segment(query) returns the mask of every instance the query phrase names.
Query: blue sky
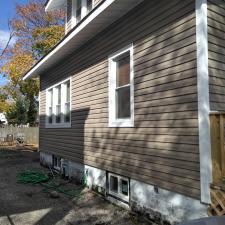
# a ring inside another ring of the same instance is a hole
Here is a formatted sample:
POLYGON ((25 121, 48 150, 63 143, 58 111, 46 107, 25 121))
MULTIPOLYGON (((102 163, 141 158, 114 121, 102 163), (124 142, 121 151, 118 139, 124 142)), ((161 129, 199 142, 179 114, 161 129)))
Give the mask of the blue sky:
MULTIPOLYGON (((25 3, 29 0, 0 0, 0 9, 2 9, 0 15, 0 49, 4 47, 3 46, 8 37, 9 33, 8 32, 8 20, 14 16, 15 14, 15 7, 16 3, 25 3)), ((7 81, 0 75, 0 86, 4 85, 7 81)))

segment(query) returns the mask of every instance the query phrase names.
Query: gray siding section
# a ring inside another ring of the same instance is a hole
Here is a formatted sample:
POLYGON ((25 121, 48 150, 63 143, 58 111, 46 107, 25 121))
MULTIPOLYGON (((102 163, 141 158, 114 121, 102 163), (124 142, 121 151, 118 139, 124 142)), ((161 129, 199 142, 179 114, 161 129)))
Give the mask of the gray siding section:
POLYGON ((164 0, 156 0, 146 1, 100 34, 63 62, 41 76, 41 109, 40 150, 51 153, 93 166, 107 170, 166 189, 171 190, 199 199, 200 193, 200 185, 198 135, 196 63, 195 8, 195 2, 179 0, 170 1, 164 0), (114 52, 131 43, 134 43, 135 111, 135 128, 108 128, 108 56, 114 52), (72 76, 72 128, 66 129, 45 129, 45 89, 68 76, 72 76))
POLYGON ((208 25, 209 47, 209 71, 210 93, 210 109, 213 111, 225 111, 225 1, 221 0, 208 0, 208 25))

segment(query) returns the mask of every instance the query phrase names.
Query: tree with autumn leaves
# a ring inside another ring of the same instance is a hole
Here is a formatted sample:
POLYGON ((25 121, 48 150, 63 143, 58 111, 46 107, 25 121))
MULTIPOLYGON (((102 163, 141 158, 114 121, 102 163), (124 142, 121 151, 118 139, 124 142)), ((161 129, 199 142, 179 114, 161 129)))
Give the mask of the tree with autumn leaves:
MULTIPOLYGON (((18 113, 13 113, 17 108, 18 102, 26 102, 26 104, 20 104, 26 107, 27 118, 26 121, 32 125, 36 121, 37 107, 37 98, 39 91, 39 79, 31 79, 27 81, 23 81, 23 76, 31 67, 54 47, 64 36, 64 19, 65 15, 63 10, 57 10, 53 12, 45 12, 44 7, 45 0, 30 0, 28 3, 23 5, 19 4, 16 5, 16 16, 10 20, 9 25, 11 33, 10 38, 16 41, 13 45, 8 44, 1 54, 0 52, 1 69, 0 73, 4 75, 8 80, 8 84, 4 87, 4 91, 14 100, 15 104, 11 105, 7 110, 9 115, 15 115, 18 113)), ((0 100, 6 104, 6 98, 0 98, 0 100)))

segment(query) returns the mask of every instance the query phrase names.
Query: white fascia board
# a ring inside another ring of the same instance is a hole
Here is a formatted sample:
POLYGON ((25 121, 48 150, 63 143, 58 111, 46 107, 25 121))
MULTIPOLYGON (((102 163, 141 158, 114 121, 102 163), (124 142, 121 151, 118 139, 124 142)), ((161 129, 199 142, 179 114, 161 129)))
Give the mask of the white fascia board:
POLYGON ((45 8, 46 13, 47 12, 53 10, 59 9, 63 7, 66 1, 67 0, 49 0, 45 8))
POLYGON ((204 203, 209 204, 211 203, 210 190, 210 185, 212 181, 212 172, 211 149, 210 122, 209 113, 210 115, 209 90, 209 83, 208 60, 208 35, 207 12, 207 0, 196 0, 196 29, 197 63, 197 78, 198 100, 198 115, 199 137, 200 165, 200 171, 201 193, 201 201, 204 203))

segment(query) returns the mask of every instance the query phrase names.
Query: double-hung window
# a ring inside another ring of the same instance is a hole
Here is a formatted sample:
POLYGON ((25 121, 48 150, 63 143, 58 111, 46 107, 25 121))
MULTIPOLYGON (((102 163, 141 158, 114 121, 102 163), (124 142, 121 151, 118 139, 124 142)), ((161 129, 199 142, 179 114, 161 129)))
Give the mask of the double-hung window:
POLYGON ((47 95, 47 100, 46 115, 47 113, 46 122, 46 127, 52 128, 57 127, 70 127, 71 125, 71 104, 70 83, 71 83, 70 79, 67 79, 62 82, 55 85, 49 88, 46 93, 47 95))
POLYGON ((127 47, 109 57, 109 126, 115 127, 119 126, 120 127, 132 127, 134 124, 134 112, 133 89, 133 46, 131 45, 127 47))

